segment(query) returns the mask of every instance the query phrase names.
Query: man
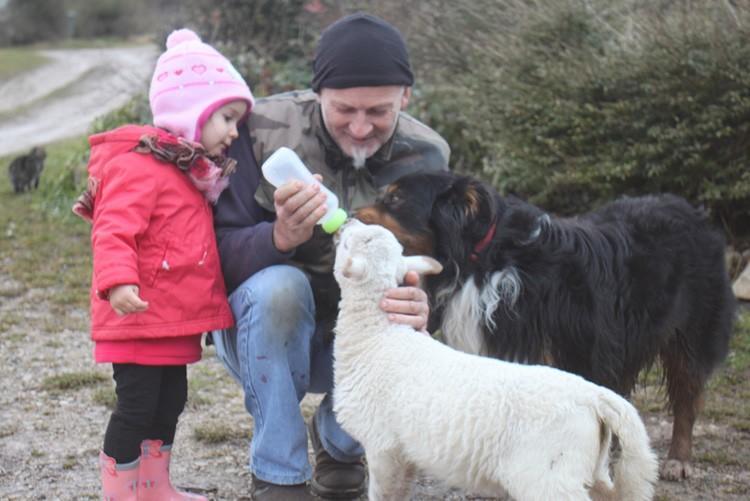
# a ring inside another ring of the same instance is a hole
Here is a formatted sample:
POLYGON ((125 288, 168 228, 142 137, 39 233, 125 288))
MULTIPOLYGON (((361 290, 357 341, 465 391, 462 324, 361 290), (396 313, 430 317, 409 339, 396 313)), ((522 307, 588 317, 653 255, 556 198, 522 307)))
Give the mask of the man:
MULTIPOLYGON (((366 490, 362 447, 339 426, 332 411, 332 329, 336 319, 339 291, 332 274, 334 251, 332 239, 315 224, 325 212, 324 197, 317 186, 291 182, 276 189, 260 177, 259 165, 278 148, 285 145, 296 151, 303 161, 338 197, 343 208, 350 212, 373 201, 379 189, 411 171, 448 169, 449 148, 436 132, 402 112, 409 102, 413 80, 406 47, 400 33, 387 22, 368 14, 356 14, 337 21, 322 33, 314 59, 312 90, 288 93, 258 100, 246 126, 229 151, 238 161, 238 169, 215 209, 215 222, 223 269, 237 328, 214 334, 217 353, 233 376, 243 385, 246 406, 254 419, 254 434, 250 449, 254 499, 263 500, 313 499, 306 482, 319 497, 349 499, 358 497, 366 490), (314 473, 307 459, 307 431, 298 404, 307 392, 327 393, 309 426, 316 459, 314 473)), ((393 321, 424 329, 428 312, 426 294, 415 286, 417 277, 409 276, 407 285, 388 292, 380 305, 393 321)))

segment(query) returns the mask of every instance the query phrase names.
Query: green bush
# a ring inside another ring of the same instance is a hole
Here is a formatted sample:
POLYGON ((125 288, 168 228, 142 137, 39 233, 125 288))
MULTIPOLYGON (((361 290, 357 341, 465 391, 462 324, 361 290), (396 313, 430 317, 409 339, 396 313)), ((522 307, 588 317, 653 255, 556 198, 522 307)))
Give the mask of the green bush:
POLYGON ((90 131, 93 134, 113 129, 125 124, 151 124, 153 119, 151 113, 147 95, 145 94, 138 94, 121 107, 110 112, 98 118, 91 126, 90 131))
POLYGON ((139 32, 139 12, 134 6, 132 1, 127 3, 119 0, 75 1, 67 0, 67 2, 75 12, 74 36, 84 38, 90 38, 106 36, 127 36, 139 32))
POLYGON ((39 190, 41 196, 37 198, 35 203, 39 209, 48 214, 71 216, 71 208, 75 200, 85 187, 87 182, 86 165, 88 157, 88 142, 83 139, 66 142, 65 146, 55 149, 54 154, 48 155, 42 182, 39 190))
POLYGON ((517 193, 552 211, 565 214, 582 212, 620 195, 671 191, 707 208, 737 238, 750 234, 750 171, 748 164, 750 133, 749 1, 711 2, 680 0, 650 2, 603 0, 503 0, 428 0, 420 5, 424 14, 408 33, 414 61, 431 102, 423 108, 430 124, 450 140, 455 164, 494 183, 501 191, 517 193))
POLYGON ((3 12, 0 8, 0 44, 27 44, 73 38, 89 39, 96 37, 128 37, 154 32, 178 17, 182 10, 182 0, 162 0, 155 2, 148 0, 130 0, 126 2, 119 0, 9 0, 3 12))
POLYGON ((447 140, 451 148, 451 166, 453 170, 460 172, 481 173, 485 160, 489 154, 488 145, 481 140, 478 131, 478 127, 464 111, 471 105, 471 98, 459 89, 451 85, 431 84, 424 85, 417 82, 414 88, 408 112, 439 131, 442 136, 447 140))
POLYGON ((4 19, 0 20, 0 43, 21 44, 26 44, 42 40, 54 40, 63 36, 66 28, 66 12, 63 4, 58 0, 9 0, 5 8, 4 19))
MULTIPOLYGON (((325 12, 308 12, 306 0, 192 0, 182 3, 174 26, 191 25, 233 61, 258 96, 308 86, 313 47, 321 29, 342 14, 363 8, 394 22, 407 38, 417 79, 410 111, 440 132, 451 143, 453 168, 483 177, 504 192, 514 192, 558 214, 582 212, 620 195, 672 191, 708 208, 735 239, 750 236, 750 171, 747 167, 750 138, 750 43, 750 0, 711 2, 692 0, 532 0, 427 0, 407 5, 395 0, 374 3, 352 0, 324 0, 325 12)), ((94 130, 108 129, 123 122, 150 122, 144 97, 98 122, 94 130)))
POLYGON ((309 86, 311 76, 310 63, 315 42, 319 33, 320 21, 317 16, 305 10, 306 0, 190 0, 183 16, 186 25, 193 25, 204 40, 212 44, 231 60, 250 85, 255 95, 261 96, 309 86))
POLYGON ((549 34, 573 50, 563 50, 548 59, 539 56, 540 48, 533 39, 517 61, 512 61, 507 97, 495 110, 504 133, 495 151, 500 187, 517 190, 551 209, 563 212, 577 212, 619 195, 666 191, 678 193, 713 210, 715 215, 734 227, 749 215, 750 187, 747 144, 750 128, 750 69, 746 64, 750 51, 746 41, 750 31, 728 21, 715 18, 715 23, 706 27, 706 16, 717 14, 702 9, 667 13, 675 19, 658 27, 646 26, 639 47, 632 49, 607 37, 596 17, 576 16, 577 30, 566 30, 571 20, 563 15, 547 26, 532 26, 532 33, 549 34), (592 34, 579 47, 564 34, 592 34))

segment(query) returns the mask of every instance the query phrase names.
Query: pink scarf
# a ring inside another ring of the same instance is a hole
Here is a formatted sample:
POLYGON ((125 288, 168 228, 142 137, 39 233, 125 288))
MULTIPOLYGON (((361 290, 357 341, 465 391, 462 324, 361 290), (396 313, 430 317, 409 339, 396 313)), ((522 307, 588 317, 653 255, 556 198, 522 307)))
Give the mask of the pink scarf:
MULTIPOLYGON (((234 170, 236 165, 236 160, 222 156, 209 156, 202 145, 168 134, 160 135, 145 135, 141 137, 139 143, 132 151, 144 154, 152 154, 156 159, 173 164, 187 175, 196 188, 202 193, 209 202, 215 204, 223 190, 227 187, 229 182, 228 177, 234 170)), ((94 202, 97 189, 96 183, 89 177, 89 186, 78 198, 72 207, 73 213, 92 223, 94 202)))

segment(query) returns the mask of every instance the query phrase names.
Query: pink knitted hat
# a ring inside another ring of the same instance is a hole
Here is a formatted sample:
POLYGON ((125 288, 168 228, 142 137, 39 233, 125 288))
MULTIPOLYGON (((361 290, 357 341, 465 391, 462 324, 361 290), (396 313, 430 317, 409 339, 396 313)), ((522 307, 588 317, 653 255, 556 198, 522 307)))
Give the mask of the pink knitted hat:
POLYGON ((234 100, 244 100, 248 104, 247 113, 251 111, 254 101, 250 88, 229 61, 211 46, 202 42, 194 32, 188 29, 181 29, 172 32, 167 39, 166 44, 167 49, 158 59, 151 82, 149 96, 154 125, 168 130, 175 135, 196 142, 200 141, 201 130, 204 124, 216 109, 234 100))

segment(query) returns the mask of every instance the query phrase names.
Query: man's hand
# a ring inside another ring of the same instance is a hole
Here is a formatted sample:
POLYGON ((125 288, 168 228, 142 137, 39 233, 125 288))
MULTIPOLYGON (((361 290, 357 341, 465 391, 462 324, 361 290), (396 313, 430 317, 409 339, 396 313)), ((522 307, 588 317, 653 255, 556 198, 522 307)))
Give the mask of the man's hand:
POLYGON ((326 211, 326 195, 320 191, 320 186, 316 184, 305 185, 298 181, 293 181, 280 186, 274 193, 274 202, 276 213, 276 219, 273 230, 273 241, 276 248, 281 252, 287 252, 310 239, 312 236, 315 223, 323 217, 326 211))
POLYGON ((385 292, 380 304, 381 309, 387 313, 390 321, 396 323, 408 325, 418 330, 426 333, 427 322, 429 315, 429 307, 427 295, 423 290, 417 287, 419 278, 416 272, 409 271, 404 279, 404 285, 385 292))
POLYGON ((117 314, 121 316, 131 313, 145 311, 148 307, 148 302, 142 300, 139 296, 139 288, 135 285, 121 285, 111 288, 109 295, 109 300, 112 307, 117 314))

